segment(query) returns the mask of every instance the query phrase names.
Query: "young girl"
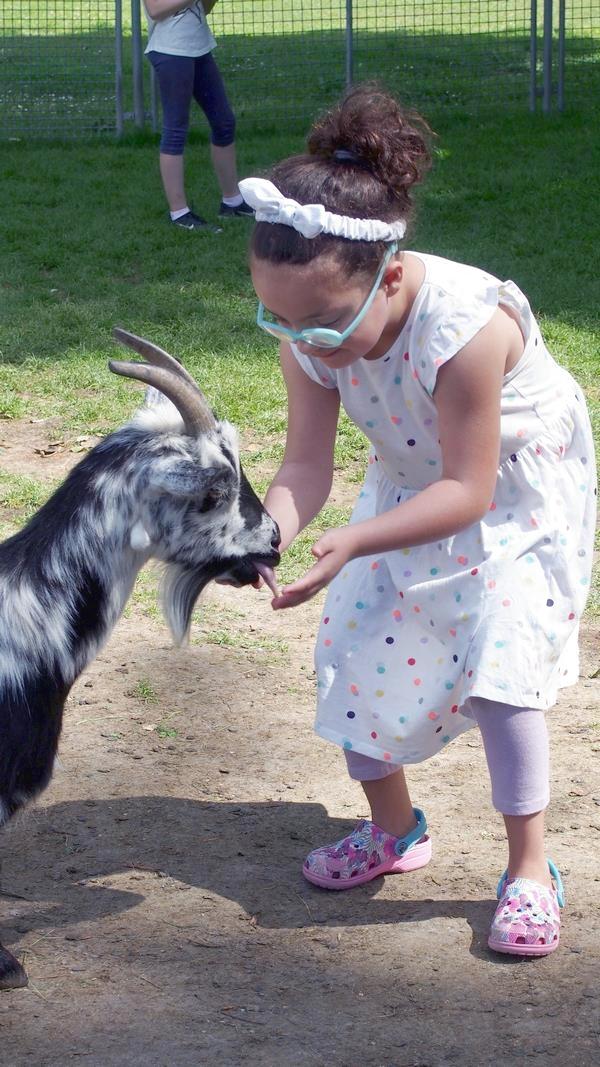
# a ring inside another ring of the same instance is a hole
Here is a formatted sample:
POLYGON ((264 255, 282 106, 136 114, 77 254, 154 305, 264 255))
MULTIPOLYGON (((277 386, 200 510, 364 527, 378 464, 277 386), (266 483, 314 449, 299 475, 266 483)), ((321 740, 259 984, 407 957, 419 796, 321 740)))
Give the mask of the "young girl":
POLYGON ((312 548, 317 564, 272 602, 277 609, 298 605, 329 585, 316 651, 319 702, 316 730, 343 748, 350 776, 362 783, 372 813, 346 839, 311 851, 303 868, 307 880, 330 889, 349 889, 384 873, 422 868, 432 855, 424 814, 410 800, 403 765, 426 760, 475 723, 480 727, 490 773, 494 806, 505 816, 509 855, 488 942, 494 950, 525 955, 546 955, 558 946, 562 890, 559 873, 544 853, 544 812, 549 800, 548 740, 544 713, 555 701, 558 689, 577 680, 577 628, 588 590, 595 516, 593 443, 581 389, 548 353, 526 298, 512 281, 501 282, 483 270, 399 247, 411 214, 410 190, 429 163, 425 126, 383 91, 362 85, 313 127, 307 153, 276 165, 271 181, 248 179, 240 184, 244 197, 257 212, 251 247, 251 272, 259 302, 258 324, 281 341, 281 360, 290 403, 285 458, 267 493, 266 506, 280 525, 283 551, 320 510, 330 491, 339 403, 372 442, 367 476, 349 525, 326 532, 312 548))
POLYGON ((227 218, 253 215, 252 209, 245 204, 238 188, 235 143, 235 117, 230 105, 220 72, 212 54, 217 45, 206 19, 218 0, 144 0, 147 17, 149 40, 145 51, 157 75, 163 111, 163 125, 159 159, 161 176, 172 223, 180 228, 208 232, 222 232, 220 227, 209 223, 201 216, 190 210, 185 190, 183 153, 187 136, 192 96, 205 113, 211 130, 211 160, 222 194, 218 217, 227 218))

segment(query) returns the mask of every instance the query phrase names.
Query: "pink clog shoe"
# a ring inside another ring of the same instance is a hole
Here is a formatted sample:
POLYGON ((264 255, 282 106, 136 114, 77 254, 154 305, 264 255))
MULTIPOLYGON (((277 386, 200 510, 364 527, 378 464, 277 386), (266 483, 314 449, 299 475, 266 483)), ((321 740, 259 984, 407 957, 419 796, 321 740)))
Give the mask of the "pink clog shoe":
POLYGON ((522 878, 509 879, 506 871, 502 877, 498 886, 497 894, 499 901, 491 926, 487 945, 496 952, 526 956, 546 955, 556 950, 560 936, 560 910, 564 905, 564 891, 560 874, 552 861, 547 861, 554 884, 550 889, 533 880, 522 878))
POLYGON ((424 866, 430 861, 432 853, 431 840, 426 833, 427 825, 423 812, 415 807, 416 827, 402 838, 394 837, 377 826, 370 820, 361 820, 351 834, 334 844, 315 849, 308 856, 303 867, 304 877, 312 883, 325 888, 341 890, 360 885, 386 873, 398 873, 412 871, 424 866))

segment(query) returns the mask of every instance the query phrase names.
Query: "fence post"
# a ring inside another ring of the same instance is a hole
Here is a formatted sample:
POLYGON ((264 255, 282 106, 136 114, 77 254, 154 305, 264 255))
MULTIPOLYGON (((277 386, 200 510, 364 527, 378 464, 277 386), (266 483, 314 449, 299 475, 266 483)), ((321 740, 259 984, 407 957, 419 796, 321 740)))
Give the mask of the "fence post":
POLYGON ((345 60, 346 58, 345 69, 346 90, 353 85, 353 62, 354 58, 353 51, 353 0, 346 0, 345 46, 345 60))
POLYGON ((564 92, 565 70, 565 25, 566 5, 565 0, 560 0, 559 9, 558 48, 558 81, 557 102, 559 111, 564 111, 564 92))
POLYGON ((553 0, 544 0, 543 48, 543 112, 548 115, 551 111, 552 105, 552 56, 553 12, 553 0))
POLYGON ((115 101, 116 113, 115 118, 116 134, 119 138, 123 133, 123 46, 122 23, 122 0, 115 0, 115 101))
POLYGON ((134 119, 136 127, 143 128, 145 124, 145 111, 143 77, 142 38, 141 29, 141 17, 140 0, 131 0, 132 36, 132 64, 134 119))
POLYGON ((529 108, 531 112, 535 112, 536 108, 537 94, 537 0, 531 0, 530 21, 530 80, 529 103, 529 108))

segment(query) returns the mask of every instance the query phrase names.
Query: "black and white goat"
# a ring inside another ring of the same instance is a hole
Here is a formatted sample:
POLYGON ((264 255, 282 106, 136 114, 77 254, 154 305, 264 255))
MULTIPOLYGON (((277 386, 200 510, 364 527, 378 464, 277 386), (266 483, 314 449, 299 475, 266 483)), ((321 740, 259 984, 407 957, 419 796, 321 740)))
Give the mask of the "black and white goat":
MULTIPOLYGON (((265 511, 240 467, 237 435, 231 424, 216 420, 197 384, 178 362, 153 344, 117 329, 114 336, 145 358, 146 362, 109 362, 112 371, 144 382, 172 402, 142 407, 131 422, 104 439, 76 466, 56 492, 20 532, 0 545, 0 825, 49 784, 57 748, 65 701, 72 684, 101 648, 122 612, 140 569, 152 556, 166 564, 162 587, 163 609, 177 644, 186 639, 196 598, 211 579, 222 577, 241 585, 255 582, 260 574, 273 585, 272 567, 278 563, 279 532, 275 523, 265 511)), ((26 985, 26 975, 17 960, 0 945, 0 989, 26 985)))

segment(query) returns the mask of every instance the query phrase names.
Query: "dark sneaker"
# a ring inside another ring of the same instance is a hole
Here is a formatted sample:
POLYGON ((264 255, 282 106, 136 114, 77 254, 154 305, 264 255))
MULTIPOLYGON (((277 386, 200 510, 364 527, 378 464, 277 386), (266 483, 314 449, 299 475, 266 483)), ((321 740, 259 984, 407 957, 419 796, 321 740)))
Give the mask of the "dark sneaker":
POLYGON ((233 207, 226 204, 222 201, 218 213, 219 218, 226 218, 239 217, 254 218, 255 212, 244 200, 240 205, 233 207))
POLYGON ((187 213, 174 220, 170 220, 172 225, 189 230, 201 230, 212 233, 222 233, 222 228, 208 222, 202 217, 192 211, 188 211, 187 213))

